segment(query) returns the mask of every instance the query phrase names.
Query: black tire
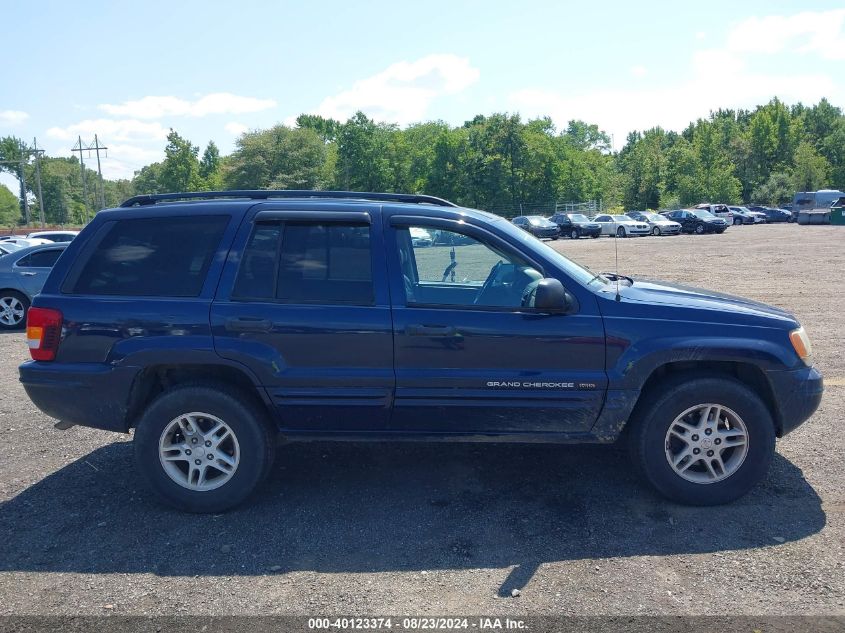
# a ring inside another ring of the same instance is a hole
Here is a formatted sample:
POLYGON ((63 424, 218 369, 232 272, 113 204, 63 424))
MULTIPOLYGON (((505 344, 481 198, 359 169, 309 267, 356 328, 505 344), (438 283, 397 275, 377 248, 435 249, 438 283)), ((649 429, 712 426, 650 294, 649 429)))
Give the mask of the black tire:
POLYGON ((699 235, 701 235, 705 233, 705 227, 700 224, 695 227, 695 233, 699 235))
POLYGON ((580 236, 580 232, 576 229, 572 229, 569 235, 570 239, 578 239, 580 236))
POLYGON ((599 234, 595 234, 591 235, 591 238, 596 239, 600 237, 600 232, 599 234))
POLYGON ((775 445, 775 427, 770 412, 759 396, 745 385, 729 377, 698 377, 689 375, 662 385, 642 402, 632 418, 628 436, 630 453, 636 467, 650 484, 668 499, 687 505, 707 506, 729 503, 741 497, 765 477, 773 456, 775 445), (665 453, 667 432, 677 416, 688 409, 706 403, 722 405, 739 415, 746 427, 748 436, 748 453, 735 472, 722 480, 706 484, 687 481, 672 468, 665 453))
POLYGON ((270 471, 275 455, 276 440, 270 423, 260 404, 248 395, 223 385, 194 384, 175 387, 156 398, 138 422, 134 438, 134 448, 137 467, 149 487, 161 501, 179 510, 196 513, 218 513, 232 509, 251 495, 270 471), (173 419, 191 412, 200 412, 218 417, 229 426, 239 445, 240 460, 230 479, 218 488, 204 491, 191 490, 177 483, 165 471, 159 457, 159 442, 163 432, 173 419))
POLYGON ((621 226, 617 228, 616 235, 617 238, 626 238, 627 236, 625 228, 621 226))
POLYGON ((557 241, 559 238, 559 236, 556 236, 552 237, 553 242, 554 241, 557 241))
MULTIPOLYGON (((25 327, 27 315, 30 305, 29 299, 22 293, 12 290, 0 291, 0 311, 2 311, 6 301, 15 300, 21 304, 24 309, 19 321, 7 323, 0 319, 0 330, 10 331, 20 329, 25 327)), ((9 321, 15 321, 11 317, 9 321)))
POLYGON ((732 223, 734 226, 743 224, 743 220, 742 219, 738 217, 734 217, 732 223))
POLYGON ((661 236, 662 234, 660 227, 656 226, 652 228, 652 235, 655 236, 661 236))

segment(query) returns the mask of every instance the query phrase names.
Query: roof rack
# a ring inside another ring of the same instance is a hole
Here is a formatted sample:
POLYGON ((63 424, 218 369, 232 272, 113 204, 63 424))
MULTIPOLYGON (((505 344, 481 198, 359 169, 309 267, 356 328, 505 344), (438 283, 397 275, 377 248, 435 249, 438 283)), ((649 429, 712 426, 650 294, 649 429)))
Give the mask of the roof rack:
POLYGON ((234 190, 230 191, 192 192, 153 194, 134 196, 124 201, 120 206, 121 208, 152 205, 165 201, 222 199, 237 198, 259 200, 301 198, 330 199, 351 199, 368 200, 384 202, 394 202, 424 204, 448 207, 458 207, 454 203, 434 196, 411 194, 334 191, 302 190, 234 190))

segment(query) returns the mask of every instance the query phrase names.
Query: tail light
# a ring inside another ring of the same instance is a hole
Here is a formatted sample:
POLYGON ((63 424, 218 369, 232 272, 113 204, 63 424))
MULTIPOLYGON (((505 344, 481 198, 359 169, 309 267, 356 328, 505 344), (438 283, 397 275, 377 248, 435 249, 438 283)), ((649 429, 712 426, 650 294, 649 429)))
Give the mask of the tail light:
POLYGON ((32 359, 39 361, 50 361, 54 360, 60 340, 63 317, 60 311, 46 308, 30 307, 27 316, 27 340, 32 359))

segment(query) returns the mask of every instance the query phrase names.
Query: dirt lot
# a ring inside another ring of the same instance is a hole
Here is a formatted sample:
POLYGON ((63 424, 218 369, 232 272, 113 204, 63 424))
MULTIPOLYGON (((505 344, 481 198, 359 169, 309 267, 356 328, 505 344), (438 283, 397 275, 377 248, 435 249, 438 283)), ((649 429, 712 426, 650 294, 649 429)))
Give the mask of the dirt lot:
MULTIPOLYGON (((222 516, 185 516, 153 504, 134 471, 129 437, 78 428, 61 432, 29 402, 19 384, 16 366, 28 356, 21 333, 0 336, 0 614, 525 614, 845 614, 845 453, 842 441, 845 394, 845 294, 842 289, 844 229, 777 225, 731 228, 723 235, 619 240, 619 272, 668 279, 742 295, 787 308, 800 318, 814 342, 816 361, 829 383, 822 405, 811 421, 780 442, 768 480, 734 505, 712 509, 682 507, 663 501, 631 475, 624 453, 614 447, 310 444, 281 447, 275 471, 257 499, 242 509, 222 516)), ((596 270, 613 270, 614 239, 555 242, 555 247, 596 270)))

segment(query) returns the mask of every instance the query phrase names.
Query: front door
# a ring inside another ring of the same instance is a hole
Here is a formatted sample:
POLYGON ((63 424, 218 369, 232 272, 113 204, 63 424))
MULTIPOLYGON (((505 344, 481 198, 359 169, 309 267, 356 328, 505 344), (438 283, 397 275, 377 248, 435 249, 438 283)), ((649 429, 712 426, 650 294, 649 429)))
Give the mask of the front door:
POLYGON ((218 354, 250 367, 277 406, 282 425, 289 430, 339 432, 386 429, 393 387, 393 337, 384 258, 374 255, 381 251, 381 226, 372 223, 370 213, 287 210, 283 208, 258 212, 254 222, 243 226, 232 252, 243 249, 240 261, 229 262, 212 308, 211 319, 218 354))
POLYGON ((391 430, 413 432, 500 434, 573 433, 589 431, 598 414, 606 386, 604 367, 604 330, 595 303, 581 305, 574 314, 544 314, 534 310, 531 290, 544 275, 543 267, 522 257, 507 242, 476 226, 442 220, 396 217, 386 226, 394 320, 396 386, 391 430), (417 246, 411 231, 435 234, 432 246, 417 246))

